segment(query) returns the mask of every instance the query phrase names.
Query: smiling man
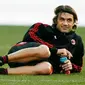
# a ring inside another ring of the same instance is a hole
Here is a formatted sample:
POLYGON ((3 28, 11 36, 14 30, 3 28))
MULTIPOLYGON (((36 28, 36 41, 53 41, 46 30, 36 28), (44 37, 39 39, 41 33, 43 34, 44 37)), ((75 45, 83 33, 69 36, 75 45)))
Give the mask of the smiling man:
POLYGON ((67 32, 67 33, 71 31, 73 29, 74 23, 73 15, 68 13, 62 12, 64 13, 60 13, 58 16, 56 24, 57 24, 57 29, 61 31, 62 32, 67 32))
POLYGON ((40 23, 36 23, 30 27, 28 31, 26 33, 22 41, 13 46, 10 50, 8 54, 8 55, 0 57, 0 65, 5 65, 3 64, 8 63, 11 68, 1 68, 0 71, 1 74, 47 74, 60 73, 64 73, 69 70, 71 72, 69 73, 77 72, 81 72, 82 68, 83 61, 84 49, 83 43, 81 37, 75 33, 77 26, 76 22, 78 21, 77 15, 74 9, 71 7, 67 5, 61 5, 57 7, 54 12, 55 14, 54 19, 53 17, 53 22, 52 26, 46 24, 40 23), (61 57, 65 57, 64 56, 68 58, 63 64, 61 64, 60 59, 61 57))

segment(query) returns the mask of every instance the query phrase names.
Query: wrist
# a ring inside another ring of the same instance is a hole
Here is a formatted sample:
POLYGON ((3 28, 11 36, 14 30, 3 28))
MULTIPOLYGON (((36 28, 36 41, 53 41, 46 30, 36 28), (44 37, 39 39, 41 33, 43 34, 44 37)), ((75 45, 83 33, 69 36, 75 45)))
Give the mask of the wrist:
POLYGON ((49 48, 49 49, 51 53, 52 54, 56 54, 58 50, 57 48, 53 47, 54 48, 49 48))

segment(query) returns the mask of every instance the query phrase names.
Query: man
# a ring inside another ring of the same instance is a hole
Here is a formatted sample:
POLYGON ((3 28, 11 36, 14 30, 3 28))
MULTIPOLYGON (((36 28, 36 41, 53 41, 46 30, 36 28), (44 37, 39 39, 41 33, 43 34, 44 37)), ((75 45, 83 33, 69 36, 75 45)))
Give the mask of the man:
POLYGON ((8 54, 8 55, 0 57, 0 65, 2 65, 6 63, 8 63, 11 68, 1 68, 0 71, 1 74, 45 74, 60 73, 64 73, 69 70, 71 73, 76 72, 81 72, 82 68, 83 61, 84 49, 82 40, 80 36, 75 33, 76 27, 77 27, 76 23, 78 20, 77 15, 74 9, 67 5, 63 6, 62 4, 55 9, 55 16, 53 19, 53 24, 52 26, 45 24, 41 23, 37 23, 31 26, 30 28, 25 35, 22 42, 17 43, 16 45, 11 48, 8 54), (63 57, 65 56, 69 59, 62 64, 61 65, 60 58, 63 57))

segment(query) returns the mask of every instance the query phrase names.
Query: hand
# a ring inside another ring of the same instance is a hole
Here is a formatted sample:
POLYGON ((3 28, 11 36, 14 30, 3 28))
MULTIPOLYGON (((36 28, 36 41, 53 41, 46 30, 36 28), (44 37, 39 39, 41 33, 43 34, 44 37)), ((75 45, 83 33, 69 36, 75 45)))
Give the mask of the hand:
POLYGON ((62 69, 65 71, 72 70, 72 64, 70 60, 66 60, 64 63, 64 64, 61 65, 62 69))
POLYGON ((64 56, 68 57, 70 59, 72 57, 73 57, 71 53, 71 51, 70 53, 67 49, 63 48, 62 49, 58 49, 57 54, 61 56, 61 57, 64 56))

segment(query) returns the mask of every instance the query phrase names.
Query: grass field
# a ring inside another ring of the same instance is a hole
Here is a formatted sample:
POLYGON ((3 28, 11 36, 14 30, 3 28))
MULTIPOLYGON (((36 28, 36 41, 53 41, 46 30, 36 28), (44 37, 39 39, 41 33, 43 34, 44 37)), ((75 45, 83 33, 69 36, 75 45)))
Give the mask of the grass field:
MULTIPOLYGON (((34 75, 36 76, 32 75, 0 75, 0 85, 85 85, 85 57, 84 60, 84 64, 83 69, 81 73, 77 73, 69 75, 62 74, 48 75, 34 75)), ((4 55, 7 54, 7 53, 11 46, 15 44, 17 42, 21 40, 22 40, 23 36, 27 30, 29 28, 26 26, 0 26, 0 55, 4 55)), ((80 34, 83 40, 83 41, 85 45, 85 28, 83 27, 79 28, 75 31, 79 34, 80 34)), ((6 66, 2 66, 4 67, 8 67, 8 65, 4 65, 6 66)))

